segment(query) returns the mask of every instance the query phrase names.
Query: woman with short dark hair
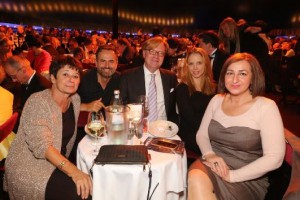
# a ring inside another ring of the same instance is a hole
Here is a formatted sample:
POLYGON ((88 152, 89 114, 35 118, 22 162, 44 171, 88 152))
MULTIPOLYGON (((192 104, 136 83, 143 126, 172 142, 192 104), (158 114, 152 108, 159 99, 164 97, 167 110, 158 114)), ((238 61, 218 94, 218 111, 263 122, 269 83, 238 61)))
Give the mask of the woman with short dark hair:
POLYGON ((21 120, 17 135, 12 145, 5 164, 5 187, 8 192, 11 199, 53 199, 57 200, 70 199, 87 199, 92 192, 92 183, 89 175, 82 172, 72 163, 68 159, 74 144, 77 133, 77 122, 80 106, 80 98, 76 92, 80 81, 80 71, 81 67, 79 61, 71 57, 63 57, 51 63, 50 76, 52 84, 52 88, 35 93, 28 98, 22 113, 21 120))

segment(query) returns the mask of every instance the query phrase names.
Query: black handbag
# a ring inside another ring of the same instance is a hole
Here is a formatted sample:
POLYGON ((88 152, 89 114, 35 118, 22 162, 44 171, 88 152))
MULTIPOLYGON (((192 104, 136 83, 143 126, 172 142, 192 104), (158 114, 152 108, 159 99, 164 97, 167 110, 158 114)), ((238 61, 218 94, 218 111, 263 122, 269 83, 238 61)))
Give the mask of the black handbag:
POLYGON ((99 153, 95 159, 95 164, 103 164, 101 165, 108 164, 140 164, 145 165, 149 162, 148 151, 146 146, 144 145, 103 145, 100 149, 99 153))

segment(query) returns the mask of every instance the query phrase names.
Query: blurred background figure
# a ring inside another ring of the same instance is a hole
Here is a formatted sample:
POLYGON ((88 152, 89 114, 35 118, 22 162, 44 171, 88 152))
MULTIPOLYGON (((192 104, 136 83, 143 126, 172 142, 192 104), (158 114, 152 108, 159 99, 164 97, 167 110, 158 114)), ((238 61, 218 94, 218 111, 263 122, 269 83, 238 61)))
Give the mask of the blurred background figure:
POLYGON ((2 37, 1 39, 0 37, 0 64, 6 61, 7 59, 8 58, 12 56, 13 54, 13 52, 12 52, 14 48, 13 42, 6 37, 2 37))
POLYGON ((212 71, 213 71, 213 80, 217 83, 218 83, 220 74, 222 67, 226 60, 229 56, 229 54, 219 48, 219 39, 217 34, 213 31, 207 31, 203 33, 201 33, 198 35, 199 41, 199 47, 203 48, 206 51, 210 58, 212 71))
POLYGON ((39 73, 49 79, 49 68, 52 60, 52 56, 46 50, 42 49, 42 43, 39 39, 32 35, 27 35, 25 39, 29 49, 28 48, 28 53, 26 57, 30 63, 31 67, 37 71, 39 73))
POLYGON ((167 53, 164 59, 164 61, 162 65, 162 68, 166 69, 170 69, 169 70, 173 67, 177 66, 178 54, 177 56, 179 46, 179 42, 177 38, 170 38, 166 40, 169 46, 167 53))

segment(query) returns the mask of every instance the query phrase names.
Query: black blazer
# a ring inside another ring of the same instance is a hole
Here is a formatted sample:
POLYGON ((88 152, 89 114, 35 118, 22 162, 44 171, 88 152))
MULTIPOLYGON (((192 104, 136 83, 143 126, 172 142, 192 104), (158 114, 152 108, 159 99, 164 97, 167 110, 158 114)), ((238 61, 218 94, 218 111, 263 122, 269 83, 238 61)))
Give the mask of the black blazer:
MULTIPOLYGON (((146 95, 144 69, 143 67, 138 67, 136 68, 130 69, 123 72, 121 76, 120 93, 124 104, 132 103, 136 102, 138 95, 146 95)), ((175 89, 177 85, 177 79, 176 75, 172 72, 168 70, 163 69, 159 69, 160 71, 162 82, 164 94, 165 106, 167 117, 168 120, 177 123, 178 119, 176 111, 176 100, 175 89)))
POLYGON ((29 84, 27 85, 22 85, 21 94, 21 102, 20 109, 22 110, 26 102, 30 95, 36 92, 38 92, 48 88, 51 88, 52 84, 48 79, 36 72, 32 78, 29 84))
POLYGON ((213 74, 213 79, 217 82, 219 81, 220 73, 223 65, 229 56, 230 55, 225 52, 219 49, 217 49, 215 53, 215 55, 212 68, 213 74))

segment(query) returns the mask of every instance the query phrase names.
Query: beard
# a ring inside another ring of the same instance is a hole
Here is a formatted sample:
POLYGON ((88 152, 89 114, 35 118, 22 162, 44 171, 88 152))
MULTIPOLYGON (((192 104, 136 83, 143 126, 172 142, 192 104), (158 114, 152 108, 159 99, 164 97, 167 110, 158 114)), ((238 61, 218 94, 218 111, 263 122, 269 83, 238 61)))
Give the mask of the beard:
POLYGON ((102 68, 98 68, 97 71, 99 75, 105 78, 111 78, 113 74, 114 74, 116 70, 114 68, 110 67, 100 67, 102 68))

